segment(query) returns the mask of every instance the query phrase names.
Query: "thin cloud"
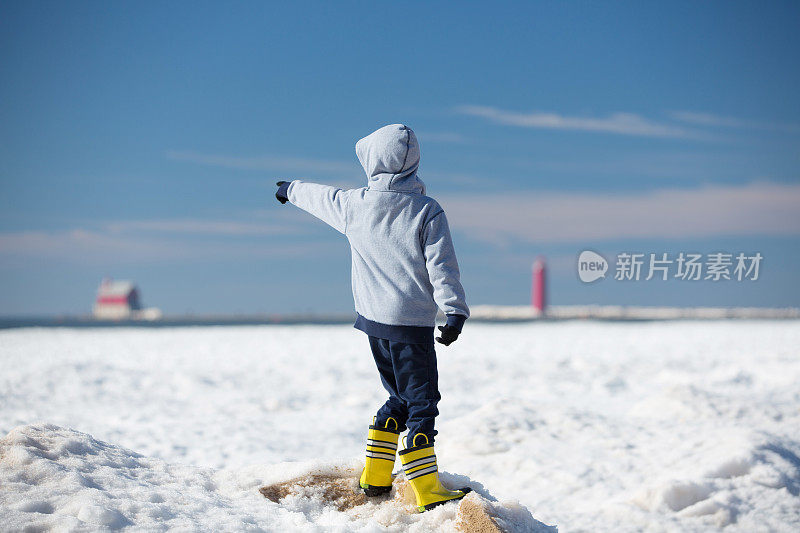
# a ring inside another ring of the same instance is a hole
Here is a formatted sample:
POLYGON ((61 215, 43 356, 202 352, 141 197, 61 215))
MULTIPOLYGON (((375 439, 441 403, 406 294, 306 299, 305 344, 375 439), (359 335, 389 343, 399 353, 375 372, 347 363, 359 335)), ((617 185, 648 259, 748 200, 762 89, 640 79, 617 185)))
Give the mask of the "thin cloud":
POLYGON ((179 151, 171 150, 166 152, 166 157, 171 160, 188 162, 202 165, 243 170, 251 170, 301 172, 328 173, 335 173, 352 172, 358 168, 355 164, 339 161, 268 155, 249 157, 199 153, 192 151, 179 151))
POLYGON ((747 126, 747 122, 739 119, 704 113, 684 111, 677 111, 670 114, 674 119, 692 124, 707 126, 738 127, 743 127, 747 126))
POLYGON ((288 227, 271 224, 260 224, 226 220, 174 219, 163 219, 161 220, 135 220, 111 222, 105 227, 109 232, 114 233, 146 232, 151 233, 210 235, 235 236, 284 234, 288 232, 296 233, 296 224, 288 227))
POLYGON ((283 242, 278 246, 261 243, 234 241, 189 241, 177 239, 123 235, 111 235, 101 232, 82 229, 75 229, 66 231, 35 231, 0 233, 0 264, 12 264, 29 265, 31 261, 48 261, 95 265, 137 264, 159 262, 207 261, 257 259, 271 257, 279 258, 294 257, 318 257, 330 255, 340 243, 322 242, 283 242))
POLYGON ((685 111, 675 111, 670 113, 671 118, 690 124, 710 127, 741 128, 796 132, 800 131, 800 125, 789 123, 770 123, 747 120, 726 116, 717 115, 709 113, 685 111))
POLYGON ((421 144, 426 142, 456 144, 463 144, 469 142, 462 134, 453 132, 416 132, 421 144))
MULTIPOLYGON (((440 198, 453 228, 468 238, 500 247, 517 243, 585 243, 631 239, 669 239, 757 235, 800 236, 800 184, 783 184, 756 182, 744 185, 718 185, 699 188, 677 188, 631 193, 566 193, 519 191, 504 193, 478 193, 444 196, 440 198)), ((108 222, 94 228, 77 228, 61 231, 28 231, 0 233, 0 263, 28 264, 32 260, 61 261, 91 265, 128 264, 159 261, 217 260, 221 258, 320 257, 331 254, 342 247, 340 242, 314 238, 304 242, 284 238, 279 244, 266 242, 289 230, 311 234, 312 218, 307 228, 296 229, 298 225, 282 223, 265 216, 262 224, 230 220, 169 219, 108 222)))
POLYGON ((427 185, 445 183, 458 186, 475 187, 485 186, 488 180, 485 178, 468 174, 430 171, 420 172, 420 176, 427 185))
POLYGON ((0 233, 0 258, 5 259, 15 258, 66 259, 73 259, 79 262, 102 258, 118 260, 128 258, 151 259, 155 257, 164 258, 172 258, 181 255, 181 246, 160 240, 150 240, 133 237, 121 238, 99 231, 80 228, 61 231, 29 231, 0 233))
POLYGON ((512 192, 499 194, 462 195, 440 198, 453 227, 478 240, 505 245, 514 242, 542 243, 553 242, 590 242, 639 238, 663 239, 755 235, 800 235, 800 184, 751 183, 747 185, 715 186, 691 189, 665 189, 646 192, 617 194, 512 192))
POLYGON ((232 220, 207 220, 181 219, 114 221, 92 227, 52 231, 25 231, 0 233, 0 264, 17 262, 23 264, 32 260, 62 261, 81 264, 135 264, 146 262, 199 260, 217 260, 222 257, 229 258, 298 257, 323 255, 330 251, 326 243, 282 239, 279 246, 265 240, 287 235, 312 234, 311 225, 301 220, 287 224, 279 222, 279 216, 261 223, 251 223, 232 220))
POLYGON ((529 128, 584 131, 648 137, 655 137, 678 138, 710 140, 711 137, 704 133, 673 125, 665 124, 653 121, 632 113, 617 113, 601 118, 593 117, 567 116, 554 113, 535 112, 525 113, 502 110, 494 107, 468 105, 457 107, 456 111, 461 114, 478 117, 500 124, 529 128))

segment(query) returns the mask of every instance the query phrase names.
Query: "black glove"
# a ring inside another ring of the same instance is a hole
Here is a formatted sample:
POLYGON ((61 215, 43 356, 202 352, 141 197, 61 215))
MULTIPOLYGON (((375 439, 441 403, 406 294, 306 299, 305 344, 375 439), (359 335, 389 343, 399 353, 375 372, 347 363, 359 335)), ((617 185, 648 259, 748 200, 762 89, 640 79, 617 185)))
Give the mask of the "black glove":
POLYGON ((287 193, 290 182, 284 181, 279 181, 275 184, 278 186, 278 190, 275 195, 277 200, 282 204, 285 204, 288 200, 287 193))
POLYGON ((450 325, 438 326, 438 328, 441 332, 441 336, 436 338, 436 341, 448 347, 452 342, 456 341, 460 333, 458 329, 450 325))

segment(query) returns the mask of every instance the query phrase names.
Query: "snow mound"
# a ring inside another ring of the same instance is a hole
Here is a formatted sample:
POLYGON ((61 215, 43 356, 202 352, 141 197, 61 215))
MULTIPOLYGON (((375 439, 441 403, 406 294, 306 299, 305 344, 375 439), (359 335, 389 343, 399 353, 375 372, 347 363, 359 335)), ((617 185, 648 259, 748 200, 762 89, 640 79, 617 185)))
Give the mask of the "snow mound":
POLYGON ((257 465, 237 470, 216 470, 169 463, 97 440, 88 434, 49 424, 18 426, 0 441, 0 521, 4 529, 25 531, 123 529, 158 531, 171 530, 303 531, 308 530, 386 531, 555 532, 556 528, 537 522, 526 508, 515 502, 498 502, 479 485, 462 476, 441 473, 444 483, 473 485, 475 491, 459 503, 447 504, 425 513, 416 514, 412 491, 400 475, 389 496, 367 499, 358 488, 359 461, 331 463, 285 463, 274 465, 257 465))
POLYGON ((746 450, 732 455, 726 455, 726 450, 718 450, 719 459, 704 471, 698 468, 694 479, 664 479, 641 490, 632 497, 631 502, 645 511, 675 514, 680 517, 700 518, 707 524, 722 528, 737 522, 740 514, 752 513, 756 516, 748 519, 748 523, 757 523, 765 530, 782 530, 784 525, 779 517, 789 509, 797 506, 797 497, 800 493, 800 458, 792 449, 798 449, 798 442, 780 438, 767 434, 763 434, 751 439, 746 450), (753 510, 756 502, 760 503, 765 509, 753 510), (777 494, 769 494, 770 490, 777 490, 777 494))
POLYGON ((548 526, 535 520, 527 509, 516 502, 497 503, 477 482, 462 482, 467 478, 442 472, 441 479, 450 486, 473 485, 476 489, 460 501, 438 507, 421 515, 417 514, 414 493, 401 473, 395 478, 391 492, 385 496, 368 499, 359 488, 360 468, 339 469, 335 472, 316 470, 288 480, 260 487, 259 492, 269 500, 300 512, 328 507, 347 513, 354 519, 364 519, 371 523, 389 527, 402 525, 404 530, 418 524, 425 526, 420 530, 431 530, 432 525, 448 530, 456 530, 473 533, 498 533, 524 531, 544 533, 555 533, 557 528, 548 526))
POLYGON ((262 487, 258 491, 270 501, 277 503, 289 497, 297 497, 309 500, 317 499, 323 505, 333 505, 338 511, 344 511, 367 503, 367 498, 354 482, 354 476, 338 476, 327 474, 310 474, 302 477, 262 487))

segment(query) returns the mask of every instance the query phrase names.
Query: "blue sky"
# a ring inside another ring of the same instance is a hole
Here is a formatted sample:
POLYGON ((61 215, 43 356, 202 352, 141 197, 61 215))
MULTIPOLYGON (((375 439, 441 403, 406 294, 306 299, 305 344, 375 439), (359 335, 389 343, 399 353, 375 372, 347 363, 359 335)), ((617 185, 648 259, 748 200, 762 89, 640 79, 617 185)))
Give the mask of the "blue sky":
POLYGON ((147 303, 171 313, 348 311, 351 307, 348 248, 343 237, 295 208, 277 205, 273 196, 275 178, 301 178, 355 188, 365 181, 353 150, 356 140, 387 123, 405 122, 416 130, 422 147, 421 177, 448 212, 470 303, 520 304, 528 302, 531 259, 544 253, 550 265, 550 301, 555 304, 723 305, 800 306, 796 275, 800 252, 800 42, 796 27, 800 6, 793 2, 432 3, 389 3, 145 2, 3 2, 0 13, 0 314, 87 313, 102 276, 136 280, 147 303), (618 282, 608 278, 587 286, 577 280, 575 260, 584 248, 599 251, 612 261, 617 252, 760 252, 764 257, 758 282, 618 282))

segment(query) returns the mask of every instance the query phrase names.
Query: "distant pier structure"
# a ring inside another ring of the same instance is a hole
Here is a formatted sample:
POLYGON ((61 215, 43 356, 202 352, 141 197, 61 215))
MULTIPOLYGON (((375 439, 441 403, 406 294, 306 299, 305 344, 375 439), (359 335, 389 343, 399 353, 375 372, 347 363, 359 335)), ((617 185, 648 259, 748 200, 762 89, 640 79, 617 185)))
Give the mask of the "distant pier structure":
POLYGON ((138 319, 153 320, 161 318, 161 311, 155 308, 142 309, 139 292, 133 281, 104 278, 98 289, 93 311, 94 318, 100 320, 125 320, 138 319))
POLYGON ((546 311, 547 300, 546 295, 546 264, 543 256, 538 256, 534 262, 532 268, 532 279, 531 302, 531 306, 537 314, 544 314, 546 311))

